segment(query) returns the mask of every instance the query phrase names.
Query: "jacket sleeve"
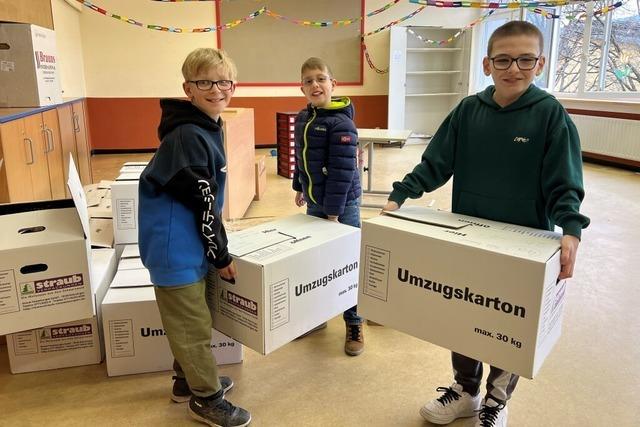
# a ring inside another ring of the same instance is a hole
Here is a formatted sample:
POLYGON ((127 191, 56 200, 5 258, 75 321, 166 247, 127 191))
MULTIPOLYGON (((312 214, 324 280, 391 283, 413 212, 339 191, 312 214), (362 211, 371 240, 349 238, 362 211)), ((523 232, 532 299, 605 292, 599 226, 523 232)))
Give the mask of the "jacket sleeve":
POLYGON ((579 136, 576 128, 570 117, 562 109, 563 115, 559 126, 552 130, 542 166, 542 191, 546 204, 545 209, 547 215, 553 223, 559 225, 563 230, 563 234, 570 235, 580 238, 582 229, 588 226, 590 222, 589 218, 579 213, 580 206, 585 194, 583 186, 581 150, 579 136))
POLYGON ((421 162, 414 167, 413 171, 407 174, 402 181, 393 182, 393 190, 388 199, 402 205, 407 198, 418 199, 425 193, 433 191, 447 182, 453 174, 457 136, 457 130, 459 115, 459 107, 457 107, 445 119, 429 143, 421 158, 421 162))
POLYGON ((358 139, 357 130, 352 120, 349 119, 338 122, 333 128, 328 129, 328 155, 326 164, 327 174, 323 204, 323 209, 325 214, 338 216, 344 213, 345 206, 348 194, 353 182, 354 174, 357 173, 357 143, 358 139))
POLYGON ((218 188, 215 178, 215 170, 211 170, 208 166, 208 162, 210 155, 201 136, 187 131, 182 131, 179 140, 169 144, 162 143, 160 149, 171 152, 163 154, 162 158, 167 159, 167 163, 164 168, 152 171, 155 179, 169 195, 183 204, 193 211, 196 218, 200 234, 208 261, 217 268, 223 268, 229 265, 232 260, 227 247, 228 242, 221 216, 221 212, 217 212, 215 207, 218 188))

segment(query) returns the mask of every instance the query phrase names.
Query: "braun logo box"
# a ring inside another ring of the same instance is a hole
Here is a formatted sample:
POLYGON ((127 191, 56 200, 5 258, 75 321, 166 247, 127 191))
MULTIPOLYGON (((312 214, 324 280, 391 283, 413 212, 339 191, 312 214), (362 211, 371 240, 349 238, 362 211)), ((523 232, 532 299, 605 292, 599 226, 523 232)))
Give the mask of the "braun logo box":
MULTIPOLYGON (((149 285, 127 288, 110 288, 102 304, 102 318, 105 340, 107 373, 111 376, 172 370, 173 358, 162 324, 155 298, 154 288, 149 285)), ((243 350, 241 344, 217 331, 212 329, 212 352, 219 365, 243 362, 243 350)))
POLYGON ((217 274, 210 274, 209 280, 215 284, 207 289, 211 294, 214 324, 217 329, 262 354, 268 354, 304 333, 355 305, 357 297, 360 233, 360 229, 306 215, 300 214, 229 234, 229 250, 236 262, 237 276, 234 284, 220 279, 217 274))
POLYGON ((361 255, 361 286, 358 298, 358 312, 364 317, 451 350, 528 378, 534 377, 560 336, 566 282, 557 282, 560 266, 560 234, 418 207, 408 207, 364 222, 361 255))
POLYGON ((138 197, 139 177, 141 172, 126 172, 120 174, 116 180, 111 186, 111 193, 113 218, 114 236, 115 244, 129 244, 138 242, 138 197))
POLYGON ((14 23, 0 23, 0 88, 0 107, 34 107, 58 104, 62 102, 62 93, 59 80, 58 61, 56 50, 55 31, 34 25, 14 23))
POLYGON ((32 329, 54 324, 88 318, 94 315, 92 294, 89 277, 87 230, 85 230, 72 199, 53 201, 0 205, 0 300, 0 335, 32 329))

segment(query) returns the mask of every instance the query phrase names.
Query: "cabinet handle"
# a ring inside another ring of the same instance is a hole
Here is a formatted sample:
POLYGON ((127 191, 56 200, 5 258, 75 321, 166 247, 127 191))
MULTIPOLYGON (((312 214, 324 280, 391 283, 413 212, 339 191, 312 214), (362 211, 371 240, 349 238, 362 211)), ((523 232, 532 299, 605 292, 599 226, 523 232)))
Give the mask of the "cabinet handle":
POLYGON ((45 125, 41 125, 41 130, 44 140, 44 153, 46 154, 50 152, 51 145, 49 140, 49 136, 45 125))
POLYGON ((30 138, 26 137, 25 139, 24 137, 24 142, 29 144, 29 148, 30 156, 31 160, 25 163, 28 165, 30 165, 34 163, 34 158, 32 145, 32 141, 30 138))
POLYGON ((74 131, 75 133, 79 133, 80 129, 79 120, 79 116, 74 111, 73 116, 73 121, 74 131))
POLYGON ((53 130, 50 128, 46 128, 46 131, 49 136, 49 152, 53 152, 55 150, 54 135, 53 130))

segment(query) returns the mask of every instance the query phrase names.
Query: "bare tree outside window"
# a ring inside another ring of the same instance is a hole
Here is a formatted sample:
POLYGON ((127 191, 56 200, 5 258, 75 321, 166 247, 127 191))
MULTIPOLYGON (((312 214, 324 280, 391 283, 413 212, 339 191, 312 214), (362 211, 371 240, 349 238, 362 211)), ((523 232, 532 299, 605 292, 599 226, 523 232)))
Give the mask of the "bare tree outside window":
MULTIPOLYGON (((606 14, 591 17, 591 32, 583 91, 588 92, 638 92, 640 88, 640 18, 638 0, 627 0, 622 6, 606 14)), ((585 27, 585 18, 575 19, 587 12, 587 3, 562 6, 559 30, 558 50, 554 90, 558 92, 575 93, 579 91, 585 27)), ((607 1, 593 1, 593 10, 597 11, 612 3, 607 1)))

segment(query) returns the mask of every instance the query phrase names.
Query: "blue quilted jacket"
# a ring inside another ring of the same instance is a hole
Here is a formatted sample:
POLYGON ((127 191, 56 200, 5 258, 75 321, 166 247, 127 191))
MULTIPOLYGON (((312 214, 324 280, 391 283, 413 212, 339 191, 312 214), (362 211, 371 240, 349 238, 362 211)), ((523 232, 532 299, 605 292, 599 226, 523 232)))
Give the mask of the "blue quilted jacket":
POLYGON ((325 214, 339 216, 344 212, 345 204, 360 197, 361 189, 356 157, 358 136, 356 127, 353 121, 354 109, 349 97, 333 98, 331 105, 325 108, 317 108, 310 104, 298 114, 295 124, 295 141, 296 167, 292 186, 295 191, 302 191, 307 202, 322 206, 325 214))

